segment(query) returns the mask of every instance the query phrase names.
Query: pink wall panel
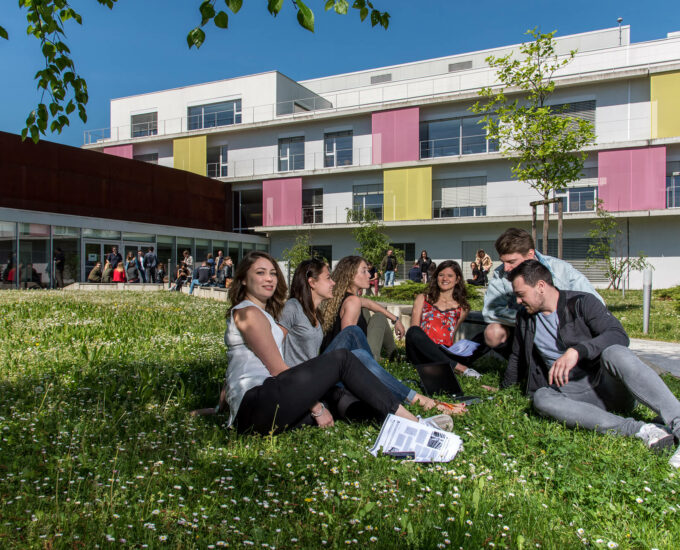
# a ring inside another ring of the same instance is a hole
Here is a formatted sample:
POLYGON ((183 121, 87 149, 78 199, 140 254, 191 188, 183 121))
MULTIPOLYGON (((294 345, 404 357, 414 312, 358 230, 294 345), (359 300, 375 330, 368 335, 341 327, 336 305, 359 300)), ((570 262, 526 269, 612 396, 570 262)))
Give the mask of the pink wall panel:
POLYGON ((378 164, 419 159, 419 107, 405 109, 376 112, 372 114, 372 156, 374 164, 378 164))
POLYGON ((286 179, 268 180, 263 181, 263 226, 301 225, 302 221, 302 178, 290 178, 286 179))
POLYGON ((603 200, 603 207, 610 211, 623 211, 661 209, 666 208, 665 187, 666 159, 666 150, 664 146, 610 151, 603 151, 598 154, 598 186, 599 198, 603 200))
POLYGON ((104 153, 124 158, 133 159, 133 144, 123 145, 109 147, 105 147, 103 150, 104 153))

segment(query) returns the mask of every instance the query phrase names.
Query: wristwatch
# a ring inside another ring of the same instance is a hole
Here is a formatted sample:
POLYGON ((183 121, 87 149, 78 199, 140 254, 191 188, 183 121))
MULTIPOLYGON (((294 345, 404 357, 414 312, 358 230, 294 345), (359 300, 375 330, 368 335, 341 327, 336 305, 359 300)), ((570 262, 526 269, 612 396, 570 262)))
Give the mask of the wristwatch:
POLYGON ((396 315, 395 319, 394 319, 390 321, 394 326, 399 321, 399 317, 397 316, 396 315))

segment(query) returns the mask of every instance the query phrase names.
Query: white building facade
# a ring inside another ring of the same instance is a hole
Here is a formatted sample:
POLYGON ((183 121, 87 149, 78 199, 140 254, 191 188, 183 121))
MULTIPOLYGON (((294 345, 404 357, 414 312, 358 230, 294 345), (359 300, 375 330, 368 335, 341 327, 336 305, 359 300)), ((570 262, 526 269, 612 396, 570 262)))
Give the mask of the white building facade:
MULTIPOLYGON (((195 172, 230 184, 234 199, 233 230, 269 236, 272 255, 279 257, 300 232, 309 232, 314 249, 333 262, 356 251, 349 211, 369 209, 382 219, 393 246, 404 249, 407 269, 424 248, 435 262, 454 258, 466 268, 479 247, 496 257, 492 242, 510 225, 531 229, 531 201, 542 199, 527 183, 514 180, 509 165, 469 109, 482 87, 497 85, 494 72, 484 60, 490 55, 499 56, 517 50, 517 45, 507 47, 298 82, 294 82, 277 71, 112 100, 111 128, 86 133, 84 147, 195 172)), ((556 75, 552 105, 567 105, 570 113, 593 122, 597 141, 590 147, 582 178, 557 196, 564 196, 564 256, 600 286, 605 285, 598 269, 584 267, 597 199, 621 221, 621 253, 634 255, 643 250, 655 268, 654 287, 680 285, 680 193, 680 33, 670 33, 666 39, 630 44, 628 26, 557 38, 558 54, 578 50, 576 58, 556 75)), ((550 252, 556 251, 556 219, 552 216, 550 252)), ((641 274, 632 272, 627 285, 640 288, 641 274)))

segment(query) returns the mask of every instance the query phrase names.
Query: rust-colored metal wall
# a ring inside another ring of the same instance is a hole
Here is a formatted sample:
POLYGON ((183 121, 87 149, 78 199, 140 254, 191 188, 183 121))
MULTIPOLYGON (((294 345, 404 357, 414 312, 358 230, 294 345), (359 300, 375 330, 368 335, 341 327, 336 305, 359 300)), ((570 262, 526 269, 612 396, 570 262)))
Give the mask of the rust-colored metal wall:
POLYGON ((35 144, 29 140, 22 142, 18 135, 0 132, 0 206, 12 208, 103 218, 223 231, 233 231, 230 185, 188 172, 44 141, 35 144))

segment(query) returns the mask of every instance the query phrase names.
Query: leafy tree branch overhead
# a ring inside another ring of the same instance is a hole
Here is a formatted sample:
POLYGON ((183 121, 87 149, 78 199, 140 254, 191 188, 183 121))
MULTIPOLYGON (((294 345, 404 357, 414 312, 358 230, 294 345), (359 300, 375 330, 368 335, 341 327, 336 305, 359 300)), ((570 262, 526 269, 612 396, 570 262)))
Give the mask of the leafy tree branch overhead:
MULTIPOLYGON (((45 63, 44 67, 37 71, 35 78, 40 97, 36 106, 28 115, 25 127, 22 131, 22 140, 30 136, 34 142, 38 142, 41 134, 45 135, 47 131, 60 133, 70 122, 70 116, 77 110, 81 120, 86 123, 88 96, 86 80, 78 73, 67 42, 66 25, 73 21, 82 26, 84 20, 71 6, 67 0, 18 0, 19 9, 25 12, 28 34, 38 40, 45 63)), ((233 15, 239 13, 244 0, 202 0, 198 7, 200 18, 198 25, 189 31, 186 38, 188 46, 199 48, 206 40, 205 26, 212 22, 218 28, 227 30, 229 23, 228 11, 233 15)), ((355 10, 362 22, 368 19, 373 27, 388 29, 390 14, 376 9, 370 0, 356 0, 350 5, 349 0, 326 0, 323 7, 327 11, 333 10, 337 14, 346 15, 350 9, 355 10)), ((292 0, 292 7, 296 12, 298 25, 314 33, 314 12, 301 0, 292 0)), ((284 8, 284 0, 265 0, 270 14, 276 17, 284 8)), ((118 0, 96 0, 100 5, 112 9, 118 0)), ((9 33, 0 25, 0 38, 9 40, 9 33)))

